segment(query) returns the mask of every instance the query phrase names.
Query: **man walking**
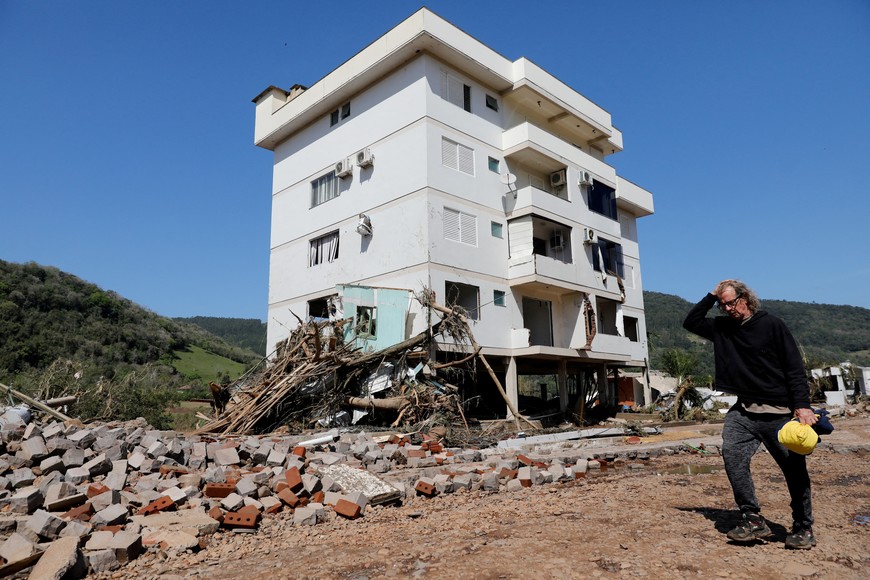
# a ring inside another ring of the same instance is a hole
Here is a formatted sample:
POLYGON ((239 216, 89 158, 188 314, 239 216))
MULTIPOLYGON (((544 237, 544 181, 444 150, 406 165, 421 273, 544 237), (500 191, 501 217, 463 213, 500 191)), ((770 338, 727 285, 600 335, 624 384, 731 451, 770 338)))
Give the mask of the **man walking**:
POLYGON ((750 461, 762 443, 783 472, 791 499, 793 529, 784 542, 787 548, 808 549, 817 544, 812 529, 811 486, 804 455, 790 451, 778 441, 778 430, 794 415, 802 424, 813 425, 817 419, 809 404, 809 388, 802 359, 794 339, 782 320, 760 309, 760 302, 755 293, 739 280, 724 280, 690 310, 683 324, 684 328, 714 343, 716 388, 738 396, 738 401, 727 413, 723 430, 723 459, 735 500, 742 514, 743 521, 727 533, 727 538, 737 542, 750 542, 769 536, 771 532, 760 511, 750 470, 750 461), (718 302, 719 309, 727 316, 707 317, 707 312, 718 302))

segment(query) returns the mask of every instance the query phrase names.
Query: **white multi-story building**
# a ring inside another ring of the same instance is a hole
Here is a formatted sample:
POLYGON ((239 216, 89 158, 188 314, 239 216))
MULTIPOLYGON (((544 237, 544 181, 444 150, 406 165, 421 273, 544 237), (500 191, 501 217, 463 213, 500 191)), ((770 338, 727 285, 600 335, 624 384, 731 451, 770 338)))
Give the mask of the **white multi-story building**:
MULTIPOLYGON (((616 401, 610 371, 622 367, 645 367, 648 356, 636 221, 654 212, 651 193, 617 175, 606 157, 622 150, 622 138, 609 113, 525 58, 510 61, 423 7, 310 87, 268 88, 256 98, 255 145, 274 151, 268 327, 268 344, 272 347, 298 324, 296 317, 326 316, 327 301, 340 285, 411 290, 433 289, 438 303, 461 305, 470 313, 475 337, 514 402, 518 397, 518 375, 557 375, 560 404, 564 410, 587 384, 598 386, 603 402, 616 401)), ((507 410, 485 372, 464 387, 466 396, 480 396, 482 414, 504 415, 507 410)), ((413 300, 397 324, 405 338, 423 331, 431 321, 413 300)), ((379 332, 389 322, 357 300, 351 315, 375 315, 379 332)))

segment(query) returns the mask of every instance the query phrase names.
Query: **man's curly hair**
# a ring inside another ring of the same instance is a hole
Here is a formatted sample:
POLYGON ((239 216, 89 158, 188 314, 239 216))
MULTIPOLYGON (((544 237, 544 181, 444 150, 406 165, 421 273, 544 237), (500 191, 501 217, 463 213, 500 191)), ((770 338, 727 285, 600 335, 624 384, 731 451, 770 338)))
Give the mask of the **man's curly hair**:
POLYGON ((720 286, 720 293, 722 287, 726 287, 729 286, 734 289, 736 296, 745 299, 747 305, 749 309, 753 314, 759 310, 761 306, 760 300, 755 292, 740 280, 730 279, 722 282, 720 286))

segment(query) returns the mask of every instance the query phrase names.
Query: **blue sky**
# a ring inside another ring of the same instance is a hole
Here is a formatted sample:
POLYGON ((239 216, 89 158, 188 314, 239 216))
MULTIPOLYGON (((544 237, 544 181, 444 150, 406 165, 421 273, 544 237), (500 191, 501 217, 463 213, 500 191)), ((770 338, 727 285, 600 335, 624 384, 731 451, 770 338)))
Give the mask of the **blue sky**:
MULTIPOLYGON (((211 315, 266 319, 270 214, 271 152, 253 146, 254 97, 268 86, 311 85, 420 7, 420 3, 396 0, 364 2, 218 1, 0 1, 0 259, 55 266, 167 316, 211 315)), ((653 192, 656 213, 638 223, 644 288, 696 300, 724 277, 742 278, 764 298, 870 307, 870 146, 870 3, 865 0, 598 1, 597 2, 431 1, 427 7, 511 60, 525 56, 609 111, 624 136, 625 151, 608 159, 622 176, 653 192)))

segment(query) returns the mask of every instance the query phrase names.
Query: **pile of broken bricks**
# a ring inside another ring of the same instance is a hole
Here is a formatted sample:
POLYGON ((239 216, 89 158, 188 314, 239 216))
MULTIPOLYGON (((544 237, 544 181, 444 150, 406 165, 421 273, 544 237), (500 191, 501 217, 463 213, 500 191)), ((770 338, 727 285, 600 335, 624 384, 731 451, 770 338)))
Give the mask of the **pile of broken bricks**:
MULTIPOLYGON (((147 550, 159 550, 170 556, 206 548, 209 536, 220 529, 242 533, 255 532, 263 516, 288 518, 295 525, 313 525, 335 517, 354 519, 363 515, 367 506, 397 504, 411 496, 429 496, 463 490, 501 491, 584 478, 588 469, 603 467, 615 457, 589 458, 582 450, 561 448, 546 460, 513 450, 446 448, 438 441, 421 434, 376 436, 334 430, 307 441, 297 436, 186 436, 170 431, 156 431, 142 420, 121 424, 89 425, 54 422, 45 425, 0 420, 0 558, 0 576, 33 567, 32 577, 80 577, 86 573, 115 571, 147 550)), ((635 452, 637 459, 649 458, 635 452)))

